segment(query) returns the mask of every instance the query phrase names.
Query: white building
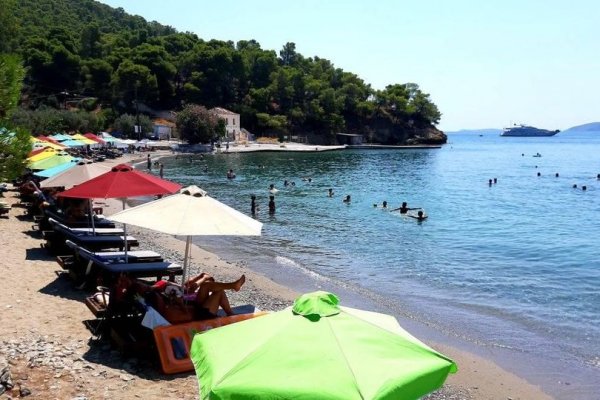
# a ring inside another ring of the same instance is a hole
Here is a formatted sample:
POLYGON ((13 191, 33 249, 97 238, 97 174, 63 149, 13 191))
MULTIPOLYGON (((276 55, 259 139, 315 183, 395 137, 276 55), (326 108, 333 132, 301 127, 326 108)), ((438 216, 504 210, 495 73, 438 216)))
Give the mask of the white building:
POLYGON ((157 137, 162 140, 170 140, 172 136, 172 132, 175 127, 175 123, 164 119, 155 119, 153 122, 153 135, 157 137))
POLYGON ((210 111, 216 114, 219 118, 224 120, 226 124, 226 140, 237 142, 246 141, 247 137, 242 132, 240 124, 240 115, 226 109, 218 107, 211 109, 210 111))

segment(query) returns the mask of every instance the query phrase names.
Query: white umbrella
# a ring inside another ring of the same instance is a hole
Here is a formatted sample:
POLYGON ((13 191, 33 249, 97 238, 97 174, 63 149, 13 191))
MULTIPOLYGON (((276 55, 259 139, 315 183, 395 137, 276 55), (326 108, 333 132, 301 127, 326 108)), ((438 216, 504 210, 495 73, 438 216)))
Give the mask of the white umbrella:
POLYGON ((56 187, 64 187, 68 189, 105 173, 110 171, 110 167, 97 163, 90 163, 80 162, 78 165, 56 175, 41 182, 41 188, 56 187))
POLYGON ((108 218, 114 221, 134 225, 173 235, 187 235, 184 261, 183 283, 186 278, 191 239, 192 236, 261 236, 262 223, 230 207, 207 195, 206 192, 196 186, 189 187, 181 189, 179 193, 116 213, 108 218))

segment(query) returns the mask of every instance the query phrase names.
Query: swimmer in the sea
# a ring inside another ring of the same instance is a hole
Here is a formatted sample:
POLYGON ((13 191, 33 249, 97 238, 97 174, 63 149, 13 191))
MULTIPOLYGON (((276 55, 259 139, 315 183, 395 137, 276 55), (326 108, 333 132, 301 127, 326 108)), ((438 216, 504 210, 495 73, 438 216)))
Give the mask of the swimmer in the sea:
POLYGON ((418 220, 418 221, 422 221, 426 219, 427 217, 423 212, 423 211, 419 210, 416 216, 414 215, 410 215, 409 213, 409 216, 418 220))

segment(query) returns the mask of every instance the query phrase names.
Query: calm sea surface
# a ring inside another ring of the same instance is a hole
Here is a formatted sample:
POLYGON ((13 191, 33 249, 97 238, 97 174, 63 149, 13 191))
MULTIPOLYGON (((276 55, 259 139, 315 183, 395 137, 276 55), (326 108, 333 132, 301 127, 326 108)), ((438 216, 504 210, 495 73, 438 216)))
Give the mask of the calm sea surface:
POLYGON ((450 135, 448 144, 438 150, 359 150, 313 153, 269 153, 225 154, 165 160, 165 176, 184 184, 195 184, 208 191, 210 195, 243 212, 250 213, 250 195, 256 194, 261 209, 257 217, 264 225, 262 238, 197 239, 197 243, 234 261, 244 260, 250 267, 300 291, 322 288, 342 291, 344 304, 361 306, 370 301, 380 309, 420 323, 483 349, 482 354, 500 359, 506 367, 542 384, 547 391, 561 398, 597 398, 600 388, 600 184, 600 133, 561 134, 548 138, 504 138, 494 135, 450 135), (385 199, 392 208, 407 200, 409 207, 423 207, 429 217, 424 223, 380 208, 385 199), (277 187, 275 216, 268 216, 268 187, 272 182, 277 187), (238 178, 226 180, 226 171, 232 167, 238 178), (348 193, 353 198, 350 205, 341 201, 348 193), (335 196, 329 199, 326 189, 333 188, 335 196), (488 179, 497 178, 497 184, 488 185, 488 179), (284 188, 284 180, 296 183, 284 188))

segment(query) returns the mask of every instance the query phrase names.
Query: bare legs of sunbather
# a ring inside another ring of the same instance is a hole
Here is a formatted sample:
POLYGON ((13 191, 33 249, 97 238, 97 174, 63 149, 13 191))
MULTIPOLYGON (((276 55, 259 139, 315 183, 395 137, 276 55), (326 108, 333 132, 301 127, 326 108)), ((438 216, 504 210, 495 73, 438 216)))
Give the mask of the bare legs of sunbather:
POLYGON ((212 277, 207 274, 202 274, 202 277, 199 276, 187 281, 186 287, 190 289, 195 285, 196 296, 195 301, 196 305, 202 307, 214 315, 216 315, 220 306, 227 315, 234 315, 225 291, 228 290, 232 290, 239 291, 245 282, 245 275, 242 275, 238 280, 231 282, 216 282, 212 277))

